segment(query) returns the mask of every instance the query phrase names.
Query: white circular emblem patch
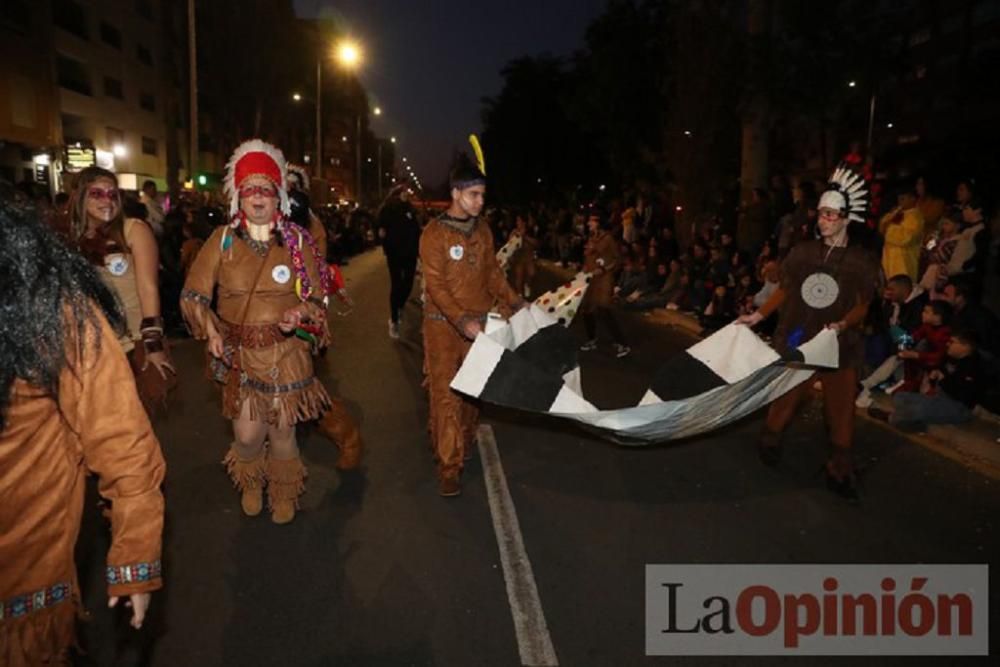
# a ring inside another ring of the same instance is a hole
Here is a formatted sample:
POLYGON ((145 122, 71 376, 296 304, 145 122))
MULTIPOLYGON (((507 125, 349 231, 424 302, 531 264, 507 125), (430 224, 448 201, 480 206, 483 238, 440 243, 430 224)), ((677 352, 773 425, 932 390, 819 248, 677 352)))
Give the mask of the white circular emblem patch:
POLYGON ((456 261, 463 259, 464 254, 464 247, 460 245, 455 245, 450 247, 449 254, 452 259, 456 261))
POLYGON ((272 277, 275 282, 281 284, 285 284, 290 280, 291 276, 290 268, 286 265, 281 264, 274 267, 272 271, 272 277))
POLYGON ((125 274, 129 267, 129 262, 127 256, 118 252, 105 256, 105 266, 112 275, 117 276, 121 276, 125 274))
POLYGON ((815 309, 823 309, 832 305, 836 300, 839 294, 839 286, 833 277, 827 273, 817 272, 808 276, 803 283, 801 289, 801 295, 806 304, 815 309))

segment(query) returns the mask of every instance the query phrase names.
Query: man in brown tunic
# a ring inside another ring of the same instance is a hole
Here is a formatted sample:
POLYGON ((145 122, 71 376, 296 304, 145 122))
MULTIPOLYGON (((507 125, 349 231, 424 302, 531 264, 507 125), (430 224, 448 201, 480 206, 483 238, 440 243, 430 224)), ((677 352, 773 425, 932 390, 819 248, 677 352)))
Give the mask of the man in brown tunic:
POLYGON ((111 543, 106 562, 107 593, 111 607, 126 597, 134 627, 140 627, 150 602, 150 593, 162 587, 161 548, 164 505, 160 487, 166 469, 158 443, 138 397, 132 371, 107 318, 122 330, 123 320, 111 293, 85 259, 72 253, 35 219, 0 205, 0 275, 6 276, 0 295, 0 367, 14 372, 0 374, 0 666, 17 667, 67 663, 82 599, 73 556, 84 506, 85 478, 89 472, 99 476, 99 493, 110 502, 111 543))
POLYGON ((580 347, 581 351, 591 351, 597 349, 597 323, 599 317, 613 338, 615 355, 619 358, 627 356, 631 351, 611 309, 612 305, 616 273, 620 263, 620 255, 618 245, 608 228, 608 223, 595 214, 588 219, 590 235, 584 250, 584 261, 583 270, 592 275, 590 285, 581 305, 581 311, 589 340, 580 347))
POLYGON ((421 236, 419 253, 425 282, 425 297, 423 331, 426 381, 430 404, 430 432, 438 465, 439 493, 443 496, 456 496, 461 492, 460 475, 467 452, 474 442, 478 425, 478 409, 475 404, 453 391, 450 384, 477 335, 484 330, 487 313, 498 304, 509 312, 521 307, 524 302, 509 285, 496 260, 492 234, 486 222, 478 217, 483 207, 485 190, 485 173, 466 159, 461 161, 451 175, 451 206, 446 212, 428 224, 421 236))
MULTIPOLYGON (((838 169, 820 201, 818 227, 820 238, 796 244, 781 266, 780 287, 757 312, 740 317, 739 321, 752 326, 764 320, 775 310, 779 310, 779 320, 773 340, 776 349, 784 354, 809 340, 824 328, 837 330, 839 343, 839 368, 820 372, 815 375, 822 384, 824 408, 832 451, 825 467, 829 488, 848 498, 857 498, 851 451, 853 441, 855 397, 859 368, 863 359, 864 344, 861 325, 880 281, 879 261, 863 246, 849 243, 848 226, 851 220, 863 221, 866 192, 857 188, 860 177, 838 169)), ((761 459, 767 465, 776 466, 781 456, 781 434, 794 416, 799 404, 814 383, 810 380, 799 385, 771 404, 758 446, 761 459)))

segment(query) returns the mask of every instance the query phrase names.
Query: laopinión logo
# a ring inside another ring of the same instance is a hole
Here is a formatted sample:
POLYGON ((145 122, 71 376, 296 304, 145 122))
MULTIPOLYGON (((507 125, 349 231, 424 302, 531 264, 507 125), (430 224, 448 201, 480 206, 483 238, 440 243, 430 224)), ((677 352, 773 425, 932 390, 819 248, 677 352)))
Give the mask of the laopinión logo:
POLYGON ((988 565, 888 565, 646 565, 646 655, 988 655, 988 565))

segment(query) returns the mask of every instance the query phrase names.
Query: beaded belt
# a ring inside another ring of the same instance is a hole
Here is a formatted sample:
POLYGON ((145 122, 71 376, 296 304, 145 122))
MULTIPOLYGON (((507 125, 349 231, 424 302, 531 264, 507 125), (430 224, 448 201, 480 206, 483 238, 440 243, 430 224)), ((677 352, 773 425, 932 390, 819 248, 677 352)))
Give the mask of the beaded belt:
POLYGON ((270 384, 248 377, 242 381, 242 384, 258 392, 268 394, 280 394, 299 390, 309 386, 315 381, 315 377, 311 376, 294 382, 280 385, 270 384))
POLYGON ((0 605, 0 621, 23 616, 38 610, 54 606, 69 599, 71 588, 70 583, 59 583, 32 593, 19 595, 4 601, 0 605))
POLYGON ((258 348, 273 346, 287 339, 288 335, 283 332, 277 324, 255 325, 236 325, 224 321, 224 329, 223 338, 225 343, 233 347, 258 348))

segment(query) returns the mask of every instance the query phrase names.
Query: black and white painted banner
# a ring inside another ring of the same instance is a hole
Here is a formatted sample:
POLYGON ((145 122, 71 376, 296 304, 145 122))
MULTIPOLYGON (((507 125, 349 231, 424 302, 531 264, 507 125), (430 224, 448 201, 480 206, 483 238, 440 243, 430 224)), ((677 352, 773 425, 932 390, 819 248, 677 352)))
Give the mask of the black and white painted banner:
POLYGON ((598 430, 604 436, 628 444, 648 444, 687 437, 711 431, 746 416, 808 379, 816 368, 838 366, 837 334, 827 329, 797 349, 792 358, 784 359, 747 327, 732 323, 673 358, 657 372, 648 391, 637 406, 611 410, 600 410, 583 397, 577 356, 578 342, 569 331, 535 303, 507 321, 491 317, 485 333, 479 335, 450 386, 457 391, 493 404, 569 419, 598 430))

